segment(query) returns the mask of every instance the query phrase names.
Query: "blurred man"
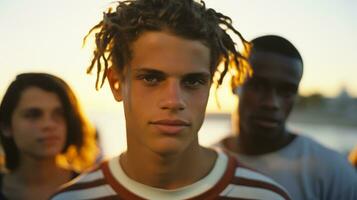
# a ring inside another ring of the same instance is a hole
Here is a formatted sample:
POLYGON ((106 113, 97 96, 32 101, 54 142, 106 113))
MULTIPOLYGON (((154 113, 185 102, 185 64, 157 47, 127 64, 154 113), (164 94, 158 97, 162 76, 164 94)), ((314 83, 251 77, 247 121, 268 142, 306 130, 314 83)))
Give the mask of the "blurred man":
POLYGON ((298 93, 299 84, 303 74, 303 60, 297 49, 287 40, 279 36, 267 35, 252 40, 253 47, 249 59, 254 74, 239 88, 234 91, 239 97, 238 119, 236 122, 238 126, 239 134, 223 139, 219 145, 224 148, 235 153, 239 159, 248 165, 259 170, 272 177, 282 185, 287 188, 293 199, 309 200, 314 199, 335 200, 339 199, 348 200, 357 199, 357 176, 350 164, 336 152, 327 148, 307 137, 293 133, 286 128, 286 121, 292 109, 298 93))

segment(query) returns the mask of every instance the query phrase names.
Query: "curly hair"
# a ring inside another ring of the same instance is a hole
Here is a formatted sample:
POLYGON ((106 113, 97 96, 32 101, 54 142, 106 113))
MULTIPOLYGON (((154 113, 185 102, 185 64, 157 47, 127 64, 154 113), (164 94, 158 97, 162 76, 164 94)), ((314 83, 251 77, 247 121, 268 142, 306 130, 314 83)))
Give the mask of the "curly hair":
POLYGON ((29 87, 36 87, 46 91, 55 93, 59 98, 64 110, 64 114, 67 127, 67 139, 64 147, 61 153, 56 158, 57 163, 61 166, 68 169, 74 170, 79 172, 93 165, 98 151, 96 144, 95 133, 95 129, 94 128, 85 117, 81 111, 76 97, 74 93, 65 81, 55 76, 44 73, 24 73, 18 75, 8 88, 0 104, 0 138, 5 154, 5 167, 9 170, 16 170, 20 164, 19 153, 18 149, 12 137, 5 136, 3 131, 11 127, 11 121, 13 113, 17 106, 21 98, 22 93, 29 87))
POLYGON ((186 39, 201 41, 205 45, 210 49, 210 68, 211 76, 217 88, 222 84, 224 77, 228 71, 231 71, 233 78, 233 84, 240 85, 251 72, 250 66, 246 61, 246 56, 244 56, 237 50, 238 46, 227 32, 229 31, 235 34, 240 40, 246 52, 249 52, 250 44, 243 37, 233 26, 230 18, 210 8, 206 8, 204 1, 184 0, 128 0, 119 2, 115 10, 111 9, 104 13, 103 20, 93 27, 85 37, 83 43, 85 43, 88 36, 95 32, 95 41, 96 47, 93 53, 94 56, 86 72, 89 73, 96 67, 97 71, 97 77, 95 85, 97 90, 103 86, 108 68, 111 66, 115 66, 119 74, 123 74, 124 66, 128 64, 132 57, 132 45, 144 31, 165 31, 186 39))

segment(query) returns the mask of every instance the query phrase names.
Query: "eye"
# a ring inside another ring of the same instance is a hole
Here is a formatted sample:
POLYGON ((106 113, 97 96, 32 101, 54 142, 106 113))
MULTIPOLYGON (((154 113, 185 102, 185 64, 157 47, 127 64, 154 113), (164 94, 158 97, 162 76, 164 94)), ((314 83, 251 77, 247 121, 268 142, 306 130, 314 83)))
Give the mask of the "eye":
POLYGON ((192 79, 194 78, 186 80, 185 79, 184 84, 185 86, 191 88, 195 88, 201 85, 204 85, 204 81, 199 79, 192 79))
POLYGON ((279 88, 278 92, 279 92, 280 95, 288 98, 294 96, 297 92, 297 88, 293 87, 285 86, 287 87, 283 87, 279 88))
POLYGON ((41 110, 37 109, 30 109, 24 112, 24 117, 30 119, 36 119, 40 117, 41 117, 42 113, 41 110))
POLYGON ((164 79, 164 77, 158 74, 150 73, 146 74, 141 74, 137 76, 138 81, 139 80, 143 80, 144 83, 149 86, 153 86, 156 85, 164 79))
POLYGON ((189 75, 183 79, 183 85, 188 88, 194 89, 207 84, 208 82, 208 77, 201 75, 189 75))
POLYGON ((53 117, 58 120, 62 120, 65 119, 65 114, 64 110, 59 108, 60 109, 56 109, 53 113, 53 117))
POLYGON ((155 84, 159 81, 158 77, 157 77, 154 75, 148 75, 143 78, 143 79, 146 83, 154 85, 155 84))

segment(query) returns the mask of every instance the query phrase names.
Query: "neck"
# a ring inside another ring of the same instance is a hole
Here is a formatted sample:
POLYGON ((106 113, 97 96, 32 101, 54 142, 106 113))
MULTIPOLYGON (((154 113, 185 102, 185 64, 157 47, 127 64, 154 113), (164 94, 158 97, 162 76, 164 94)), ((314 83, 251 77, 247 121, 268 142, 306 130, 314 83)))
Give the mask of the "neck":
POLYGON ((296 135, 293 134, 284 129, 283 129, 281 133, 276 134, 275 133, 276 137, 266 138, 268 137, 261 138, 267 133, 251 133, 243 131, 241 131, 237 140, 236 141, 236 147, 235 151, 239 153, 250 155, 260 155, 268 153, 274 152, 283 148, 290 143, 294 139, 296 135))
POLYGON ((48 180, 54 177, 58 177, 60 173, 61 174, 63 174, 67 171, 57 166, 55 159, 55 158, 44 159, 22 158, 20 162, 21 163, 19 167, 12 173, 15 176, 24 183, 27 184, 39 184, 46 183, 50 182, 48 180))
POLYGON ((130 151, 130 149, 120 157, 120 163, 124 171, 128 176, 136 181, 149 186, 165 189, 174 189, 189 185, 199 180, 208 174, 213 167, 217 156, 215 152, 206 148, 200 147, 197 143, 197 148, 189 148, 182 152, 170 155, 163 155, 150 151, 144 151, 140 152, 136 151, 130 151))
POLYGON ((40 159, 22 158, 20 162, 20 166, 16 170, 12 171, 4 176, 2 191, 9 199, 33 199, 44 200, 49 198, 60 186, 70 180, 71 176, 71 171, 63 169, 57 166, 54 159, 45 159, 47 160, 40 159))

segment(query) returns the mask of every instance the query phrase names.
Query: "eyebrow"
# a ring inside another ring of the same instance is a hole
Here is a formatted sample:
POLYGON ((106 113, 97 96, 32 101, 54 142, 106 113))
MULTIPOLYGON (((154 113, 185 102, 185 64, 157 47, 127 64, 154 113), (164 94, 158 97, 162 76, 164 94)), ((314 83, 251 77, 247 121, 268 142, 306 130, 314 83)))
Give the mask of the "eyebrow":
POLYGON ((201 72, 197 72, 195 73, 191 73, 184 75, 184 77, 189 78, 199 78, 206 79, 206 80, 210 79, 211 75, 208 73, 201 72))
POLYGON ((288 85, 294 87, 298 87, 299 84, 296 84, 295 82, 287 80, 272 81, 267 78, 266 78, 262 76, 253 76, 251 79, 251 80, 260 81, 268 83, 272 83, 270 82, 281 84, 288 85))
POLYGON ((154 74, 162 76, 166 76, 167 75, 163 72, 159 70, 152 69, 146 68, 141 68, 139 69, 135 69, 134 72, 137 73, 147 73, 154 74))
POLYGON ((28 108, 23 108, 19 111, 23 113, 37 111, 41 111, 41 109, 37 107, 26 107, 28 108))
MULTIPOLYGON (((159 70, 147 68, 142 68, 138 69, 135 69, 134 72, 137 73, 147 73, 154 74, 165 77, 166 75, 167 77, 167 74, 159 70)), ((206 72, 191 72, 193 73, 188 73, 183 75, 183 77, 192 76, 198 76, 204 78, 210 78, 211 74, 206 72)))
MULTIPOLYGON (((42 112, 42 108, 34 106, 32 106, 30 107, 23 108, 19 111, 22 113, 31 112, 38 111, 42 112)), ((54 107, 53 111, 64 111, 64 108, 61 106, 57 106, 59 107, 54 107)))

